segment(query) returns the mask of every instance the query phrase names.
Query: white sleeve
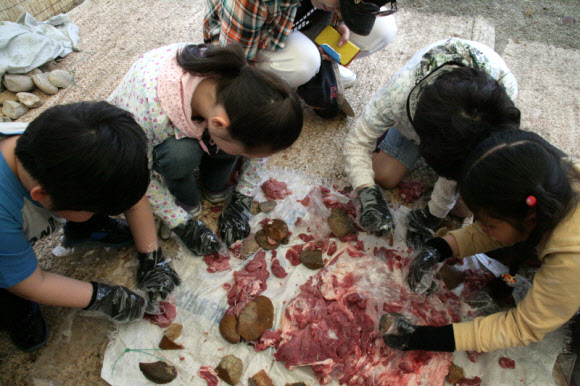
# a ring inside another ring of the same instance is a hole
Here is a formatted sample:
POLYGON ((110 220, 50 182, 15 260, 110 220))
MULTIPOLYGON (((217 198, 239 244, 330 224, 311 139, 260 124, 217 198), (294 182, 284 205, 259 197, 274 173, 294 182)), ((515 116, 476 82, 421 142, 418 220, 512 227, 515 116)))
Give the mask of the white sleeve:
POLYGON ((348 133, 345 139, 343 153, 345 157, 345 170, 354 189, 364 185, 374 184, 374 172, 372 168, 371 152, 376 148, 376 140, 390 128, 394 123, 389 96, 389 85, 387 85, 376 94, 371 102, 365 106, 362 115, 348 133))
POLYGON ((436 217, 443 219, 454 206, 458 198, 457 183, 456 181, 443 178, 444 177, 439 177, 434 186, 430 201, 428 203, 430 213, 436 217))

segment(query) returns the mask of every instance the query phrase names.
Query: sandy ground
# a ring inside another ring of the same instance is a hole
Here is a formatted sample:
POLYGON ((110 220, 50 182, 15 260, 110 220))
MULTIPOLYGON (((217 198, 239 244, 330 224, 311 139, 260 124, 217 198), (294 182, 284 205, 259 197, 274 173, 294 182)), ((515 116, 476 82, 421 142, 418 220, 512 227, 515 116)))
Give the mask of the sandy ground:
MULTIPOLYGON (((430 42, 453 36, 480 41, 494 47, 502 55, 518 80, 520 89, 517 106, 521 109, 524 127, 539 133, 573 156, 580 157, 580 82, 578 78, 580 67, 580 3, 576 0, 562 0, 545 5, 537 1, 501 0, 467 2, 469 6, 455 0, 411 0, 400 2, 397 17, 399 32, 393 44, 380 53, 354 62, 351 66, 358 78, 356 85, 345 93, 358 117, 366 101, 419 49, 430 42), (563 16, 572 16, 576 21, 570 24, 564 23, 563 16)), ((74 85, 50 97, 43 96, 44 106, 25 115, 20 121, 29 121, 44 109, 53 105, 84 100, 98 100, 106 98, 139 55, 158 46, 180 41, 201 42, 201 22, 206 4, 201 0, 88 0, 68 13, 80 29, 81 49, 58 63, 57 67, 71 71, 74 75, 74 85)), ((43 307, 51 328, 51 337, 46 347, 32 354, 21 353, 13 347, 5 333, 0 334, 0 385, 48 384, 105 384, 100 378, 102 355, 113 327, 108 321, 80 316, 78 312, 56 307, 43 307)), ((272 157, 269 162, 271 166, 293 168, 343 185, 347 184, 343 169, 342 143, 346 133, 355 120, 344 116, 327 122, 307 110, 303 134, 293 147, 272 157)), ((114 251, 97 250, 76 252, 72 255, 57 258, 50 252, 60 243, 58 234, 37 243, 35 247, 43 268, 50 271, 85 280, 99 280, 132 286, 135 267, 135 251, 131 248, 114 251)), ((434 179, 427 169, 423 168, 409 177, 428 182, 434 179)), ((169 253, 177 247, 171 240, 163 244, 169 253)))

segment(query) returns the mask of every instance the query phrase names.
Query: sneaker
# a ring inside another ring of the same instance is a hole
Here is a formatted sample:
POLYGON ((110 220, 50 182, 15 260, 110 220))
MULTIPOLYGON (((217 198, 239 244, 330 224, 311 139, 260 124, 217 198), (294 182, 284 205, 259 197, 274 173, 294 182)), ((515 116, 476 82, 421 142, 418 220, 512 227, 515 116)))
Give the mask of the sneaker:
POLYGON ((133 237, 130 231, 128 224, 123 220, 107 217, 106 223, 98 229, 95 230, 90 233, 75 231, 66 223, 64 227, 64 234, 61 239, 62 245, 67 248, 80 247, 96 247, 101 246, 106 247, 119 248, 130 245, 134 243, 133 237))
POLYGON ((227 189, 222 190, 224 191, 218 192, 212 192, 205 190, 203 191, 205 199, 214 204, 220 203, 224 201, 226 199, 228 191, 227 189))
POLYGON ((202 207, 201 203, 199 203, 188 212, 191 217, 195 219, 196 218, 202 213, 202 207))
POLYGON ((29 302, 29 310, 26 311, 26 315, 20 320, 10 332, 10 337, 16 347, 25 352, 29 352, 34 351, 45 345, 49 336, 49 327, 47 322, 43 316, 37 303, 29 302))
POLYGON ((341 65, 339 65, 339 73, 344 89, 348 88, 352 86, 356 80, 356 75, 354 72, 347 68, 341 65))

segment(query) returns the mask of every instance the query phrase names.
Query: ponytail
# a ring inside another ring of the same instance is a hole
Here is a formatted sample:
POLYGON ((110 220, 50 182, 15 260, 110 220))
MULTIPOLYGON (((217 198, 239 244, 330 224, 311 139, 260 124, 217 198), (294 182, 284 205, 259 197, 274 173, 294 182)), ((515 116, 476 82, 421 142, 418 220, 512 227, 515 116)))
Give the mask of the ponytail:
POLYGON ((224 47, 210 46, 203 44, 197 45, 189 45, 184 47, 177 55, 177 62, 182 68, 195 75, 202 76, 214 76, 235 78, 240 75, 242 69, 247 63, 244 52, 241 47, 234 45, 224 47))
POLYGON ((191 73, 200 76, 214 76, 218 80, 217 93, 217 102, 223 106, 230 120, 229 133, 232 138, 244 145, 247 151, 265 151, 272 153, 288 148, 295 142, 301 132, 303 123, 303 113, 300 99, 284 80, 272 73, 252 67, 247 63, 243 49, 237 45, 231 45, 224 47, 200 45, 189 45, 177 54, 177 61, 180 66, 191 73))
POLYGON ((522 230, 523 221, 535 211, 537 225, 528 238, 528 243, 534 246, 548 233, 552 231, 574 207, 576 200, 576 195, 570 182, 571 164, 563 158, 567 156, 535 133, 519 130, 495 133, 481 143, 466 160, 459 181, 459 190, 468 207, 476 214, 481 213, 509 222, 517 229, 522 230))

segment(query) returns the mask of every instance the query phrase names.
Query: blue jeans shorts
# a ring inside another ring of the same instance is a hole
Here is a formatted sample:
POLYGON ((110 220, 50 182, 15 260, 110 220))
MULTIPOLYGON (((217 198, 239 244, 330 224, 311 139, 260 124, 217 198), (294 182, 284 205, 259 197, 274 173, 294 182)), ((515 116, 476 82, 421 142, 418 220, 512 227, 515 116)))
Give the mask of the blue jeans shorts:
POLYGON ((409 170, 413 170, 417 162, 421 157, 419 153, 419 146, 403 136, 395 127, 391 127, 384 138, 378 146, 379 149, 390 155, 406 166, 409 170))

